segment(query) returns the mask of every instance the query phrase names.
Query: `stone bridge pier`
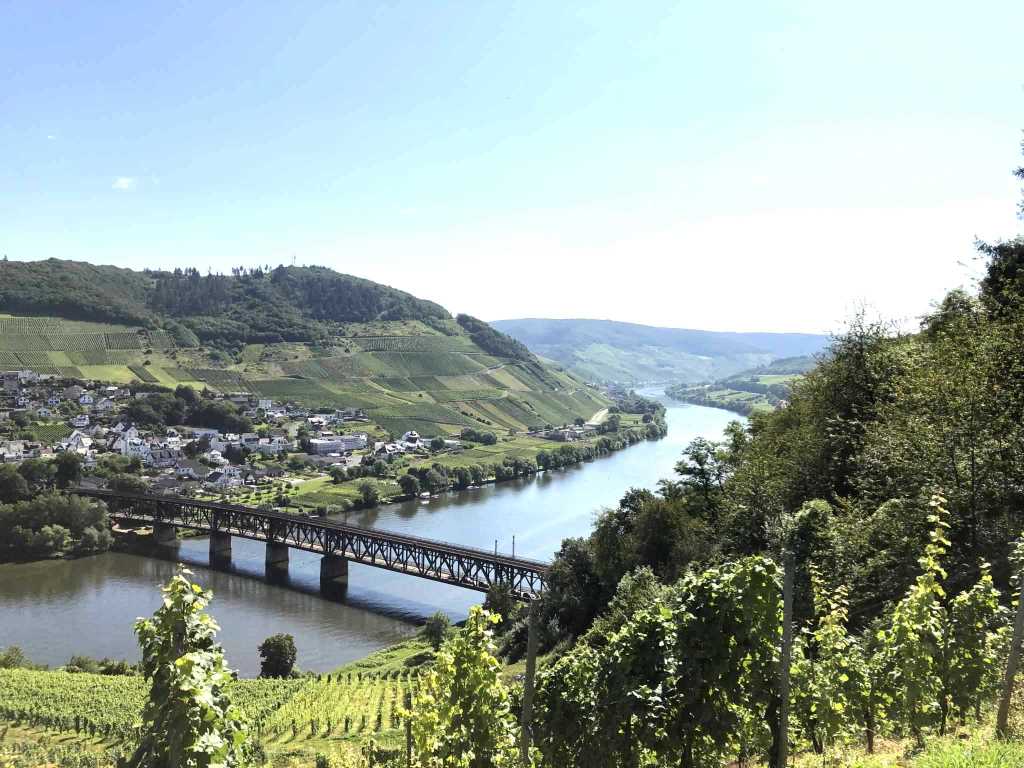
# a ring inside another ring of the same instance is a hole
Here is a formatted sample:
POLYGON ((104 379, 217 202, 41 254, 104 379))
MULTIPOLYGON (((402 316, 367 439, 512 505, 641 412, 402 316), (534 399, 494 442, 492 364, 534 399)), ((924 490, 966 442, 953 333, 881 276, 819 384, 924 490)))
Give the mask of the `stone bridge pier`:
POLYGON ((349 563, 344 557, 329 554, 322 557, 320 568, 320 582, 321 590, 324 594, 332 596, 343 596, 347 592, 349 563))
POLYGON ((230 564, 232 552, 232 537, 230 533, 218 531, 211 531, 209 539, 209 557, 211 564, 217 564, 219 565, 230 564))
POLYGON ((160 546, 172 546, 178 543, 177 531, 175 527, 168 523, 160 522, 154 522, 152 528, 152 535, 154 543, 160 546))

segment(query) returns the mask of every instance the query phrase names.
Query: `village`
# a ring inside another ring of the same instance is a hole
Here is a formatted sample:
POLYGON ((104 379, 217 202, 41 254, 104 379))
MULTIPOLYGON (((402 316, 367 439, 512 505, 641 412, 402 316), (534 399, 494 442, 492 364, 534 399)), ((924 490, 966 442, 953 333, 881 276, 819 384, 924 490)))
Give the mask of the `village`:
MULTIPOLYGON (((282 403, 246 392, 230 393, 202 391, 202 399, 227 406, 251 429, 236 431, 194 424, 141 425, 130 417, 139 402, 155 396, 168 397, 168 392, 136 381, 127 386, 65 379, 29 370, 3 371, 0 395, 0 464, 17 464, 31 459, 52 460, 61 454, 74 454, 80 461, 83 486, 278 506, 302 505, 302 490, 309 493, 310 508, 326 513, 354 506, 372 506, 381 501, 410 495, 409 486, 393 481, 401 468, 415 463, 440 469, 437 459, 450 464, 465 449, 498 443, 495 433, 465 428, 456 440, 449 436, 423 437, 412 429, 397 437, 382 431, 358 407, 316 412, 293 402, 282 403)), ((519 440, 571 443, 595 437, 604 428, 578 419, 576 424, 545 428, 518 436, 519 440)), ((529 474, 530 467, 520 467, 515 474, 529 474)))

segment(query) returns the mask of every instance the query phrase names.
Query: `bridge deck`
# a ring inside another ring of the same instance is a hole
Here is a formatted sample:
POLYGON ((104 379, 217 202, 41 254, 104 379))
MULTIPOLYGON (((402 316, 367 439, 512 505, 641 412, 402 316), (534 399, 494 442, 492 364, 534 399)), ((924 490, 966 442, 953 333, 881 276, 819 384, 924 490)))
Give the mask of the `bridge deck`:
POLYGON ((548 564, 535 560, 514 557, 456 544, 325 520, 216 502, 198 501, 181 497, 168 497, 125 493, 107 490, 73 489, 73 494, 105 500, 113 517, 140 522, 161 523, 280 544, 315 553, 342 557, 349 561, 485 592, 494 584, 506 585, 518 599, 535 599, 545 588, 548 564))

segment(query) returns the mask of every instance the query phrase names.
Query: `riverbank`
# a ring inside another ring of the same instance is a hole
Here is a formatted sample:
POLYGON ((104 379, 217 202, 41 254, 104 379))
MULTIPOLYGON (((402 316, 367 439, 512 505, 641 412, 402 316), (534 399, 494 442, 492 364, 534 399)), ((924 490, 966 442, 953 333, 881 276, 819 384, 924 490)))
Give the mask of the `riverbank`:
POLYGON ((666 397, 679 402, 725 410, 746 417, 761 412, 770 412, 778 408, 778 400, 773 400, 761 393, 738 390, 713 384, 691 386, 679 385, 665 389, 666 397))

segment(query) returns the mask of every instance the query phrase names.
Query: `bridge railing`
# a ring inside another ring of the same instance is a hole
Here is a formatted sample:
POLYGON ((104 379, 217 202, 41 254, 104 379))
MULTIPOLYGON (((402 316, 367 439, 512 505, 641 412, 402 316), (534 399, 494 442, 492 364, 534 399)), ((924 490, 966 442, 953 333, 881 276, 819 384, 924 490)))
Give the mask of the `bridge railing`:
POLYGON ((398 543, 404 543, 413 546, 427 547, 488 561, 511 567, 527 567, 545 573, 551 565, 547 562, 500 553, 495 555, 494 551, 475 548, 440 540, 405 534, 384 529, 368 528, 318 517, 291 514, 251 507, 220 502, 191 499, 178 496, 159 496, 102 489, 71 488, 67 492, 77 495, 102 499, 119 499, 127 501, 143 501, 182 506, 199 506, 207 509, 248 514, 266 519, 273 519, 290 522, 300 521, 329 529, 356 535, 375 537, 398 543))

